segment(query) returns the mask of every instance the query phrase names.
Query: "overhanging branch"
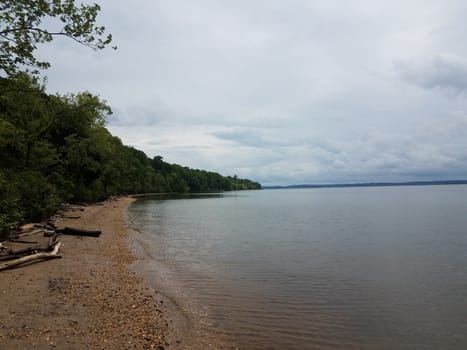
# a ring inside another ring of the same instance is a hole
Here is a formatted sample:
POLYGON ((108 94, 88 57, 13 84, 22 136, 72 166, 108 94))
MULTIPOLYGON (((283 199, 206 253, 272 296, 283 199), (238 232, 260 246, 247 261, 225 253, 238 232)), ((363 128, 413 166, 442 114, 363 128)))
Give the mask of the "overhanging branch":
MULTIPOLYGON (((22 27, 20 28, 13 28, 0 31, 0 37, 10 41, 14 41, 14 39, 10 38, 5 34, 24 31, 37 32, 41 33, 45 35, 56 36, 64 36, 73 40, 82 45, 90 48, 94 50, 98 48, 98 44, 90 44, 82 40, 78 39, 78 37, 68 33, 62 31, 60 32, 51 32, 40 28, 34 27, 22 27)), ((84 35, 87 33, 83 33, 84 35)))

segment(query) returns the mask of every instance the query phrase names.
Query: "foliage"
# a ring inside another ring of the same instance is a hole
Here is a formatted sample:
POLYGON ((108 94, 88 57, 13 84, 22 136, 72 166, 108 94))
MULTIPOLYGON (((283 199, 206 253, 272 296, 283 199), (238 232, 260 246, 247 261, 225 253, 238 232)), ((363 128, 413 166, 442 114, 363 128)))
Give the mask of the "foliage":
POLYGON ((3 231, 14 225, 21 220, 22 214, 19 209, 19 196, 17 188, 12 184, 8 181, 8 177, 3 170, 0 169, 0 238, 3 231))
POLYGON ((20 72, 11 78, 0 78, 0 234, 12 225, 22 221, 39 219, 53 213, 62 202, 98 201, 113 195, 143 193, 234 190, 253 189, 261 188, 258 183, 234 177, 224 177, 217 173, 166 163, 160 155, 150 159, 144 152, 125 145, 105 128, 105 119, 112 112, 103 100, 86 92, 74 95, 48 95, 35 78, 20 72))
POLYGON ((10 76, 18 72, 22 66, 30 67, 34 69, 44 69, 50 66, 48 62, 38 60, 34 54, 38 44, 52 41, 54 37, 61 36, 66 37, 95 50, 105 48, 112 40, 111 34, 105 36, 105 27, 96 25, 96 18, 101 6, 97 4, 87 5, 83 4, 77 5, 75 0, 2 0, 0 4, 0 70, 10 76))

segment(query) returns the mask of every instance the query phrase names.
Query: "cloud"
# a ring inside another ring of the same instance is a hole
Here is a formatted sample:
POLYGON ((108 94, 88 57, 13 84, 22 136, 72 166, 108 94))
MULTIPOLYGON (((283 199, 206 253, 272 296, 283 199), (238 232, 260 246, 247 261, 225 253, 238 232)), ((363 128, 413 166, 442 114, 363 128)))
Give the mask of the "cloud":
MULTIPOLYGON (((165 120, 167 120, 168 112, 163 110, 162 108, 158 111, 153 110, 148 106, 130 106, 124 109, 117 107, 112 107, 113 114, 109 118, 108 122, 112 125, 117 126, 125 126, 129 127, 142 126, 150 126, 154 125, 159 124, 165 120)), ((156 108, 153 105, 152 108, 156 108)))
POLYGON ((442 54, 422 58, 424 59, 399 60, 394 63, 395 68, 398 74, 406 81, 425 89, 437 89, 452 94, 465 94, 467 90, 467 58, 455 55, 442 54))
POLYGON ((297 141, 289 140, 278 137, 277 132, 270 132, 266 129, 256 128, 228 128, 226 129, 214 132, 212 135, 221 140, 231 141, 237 145, 266 148, 269 147, 288 147, 296 145, 297 141))
POLYGON ((137 6, 129 6, 126 1, 101 0, 102 10, 100 20, 111 32, 119 49, 91 52, 69 41, 59 40, 41 48, 41 56, 51 59, 52 67, 48 72, 49 91, 62 93, 88 90, 107 100, 115 112, 109 120, 109 129, 125 143, 143 150, 150 156, 161 155, 169 162, 251 178, 269 184, 415 180, 419 179, 460 177, 467 173, 467 114, 467 41, 462 37, 467 30, 465 1, 416 0, 412 1, 355 0, 350 3, 335 0, 323 1, 241 0, 237 1, 203 0, 192 2, 176 0, 140 0, 137 6))

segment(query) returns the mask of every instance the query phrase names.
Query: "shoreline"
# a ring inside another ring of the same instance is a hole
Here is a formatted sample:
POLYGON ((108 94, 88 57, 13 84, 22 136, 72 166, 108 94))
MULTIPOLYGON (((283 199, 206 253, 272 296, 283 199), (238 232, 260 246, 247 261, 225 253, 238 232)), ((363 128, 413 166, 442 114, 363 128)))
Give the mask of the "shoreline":
MULTIPOLYGON (((148 236, 137 227, 133 222, 128 209, 125 211, 128 234, 127 243, 129 248, 136 258, 129 266, 130 270, 134 272, 143 279, 144 284, 154 291, 157 291, 157 297, 159 301, 163 306, 163 313, 168 322, 168 329, 165 339, 167 344, 170 344, 167 349, 179 350, 240 350, 237 346, 222 336, 217 327, 206 327, 206 323, 213 324, 213 321, 209 319, 204 314, 201 318, 197 312, 203 307, 198 305, 194 309, 190 299, 186 299, 186 296, 180 296, 178 292, 178 288, 184 288, 180 285, 175 286, 164 278, 164 272, 169 267, 161 263, 158 257, 153 245, 148 236)), ((137 198, 144 197, 144 195, 132 196, 137 198)))
POLYGON ((128 207, 135 199, 131 197, 122 197, 115 200, 111 200, 84 207, 78 218, 65 216, 56 223, 59 228, 67 226, 91 230, 102 230, 100 238, 69 236, 61 235, 62 247, 60 251, 62 258, 28 265, 0 272, 0 318, 2 322, 0 326, 0 343, 2 348, 15 349, 110 349, 114 348, 127 349, 163 349, 178 348, 176 342, 171 344, 169 340, 170 326, 163 300, 157 291, 151 289, 143 278, 132 270, 131 266, 138 258, 129 246, 129 227, 126 221, 128 207))

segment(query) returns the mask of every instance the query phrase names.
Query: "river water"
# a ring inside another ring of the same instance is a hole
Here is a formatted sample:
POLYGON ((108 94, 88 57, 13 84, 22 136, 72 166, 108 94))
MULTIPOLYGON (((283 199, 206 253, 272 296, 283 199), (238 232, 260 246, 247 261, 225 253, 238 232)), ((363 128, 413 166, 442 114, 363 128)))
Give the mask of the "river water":
POLYGON ((170 197, 149 197, 136 201, 129 209, 130 219, 151 258, 144 260, 150 275, 189 317, 199 321, 199 331, 217 335, 241 349, 467 349, 467 186, 440 186, 296 189, 292 190, 267 190, 170 197))

